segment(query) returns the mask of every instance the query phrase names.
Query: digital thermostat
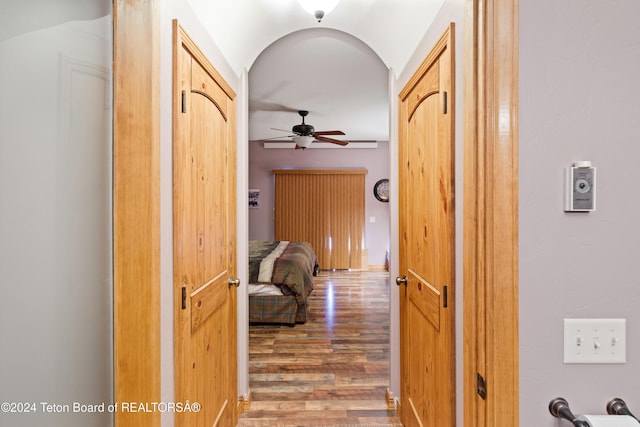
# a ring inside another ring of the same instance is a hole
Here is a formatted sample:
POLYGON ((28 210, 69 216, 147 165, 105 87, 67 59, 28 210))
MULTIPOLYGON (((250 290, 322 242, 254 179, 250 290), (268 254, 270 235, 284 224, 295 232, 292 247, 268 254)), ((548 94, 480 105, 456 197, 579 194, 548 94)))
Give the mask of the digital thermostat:
POLYGON ((592 166, 590 161, 575 162, 572 166, 565 169, 565 205, 564 210, 567 212, 589 212, 595 210, 595 180, 596 170, 592 166))

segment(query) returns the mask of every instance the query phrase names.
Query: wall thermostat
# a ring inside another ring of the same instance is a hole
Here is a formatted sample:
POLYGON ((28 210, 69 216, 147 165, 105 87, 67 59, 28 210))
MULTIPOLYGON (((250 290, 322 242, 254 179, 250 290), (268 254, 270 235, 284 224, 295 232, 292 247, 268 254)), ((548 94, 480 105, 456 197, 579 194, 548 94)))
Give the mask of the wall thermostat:
POLYGON ((580 161, 574 163, 572 167, 565 168, 565 205, 564 210, 567 212, 589 212, 595 210, 595 180, 596 170, 592 166, 590 161, 580 161))

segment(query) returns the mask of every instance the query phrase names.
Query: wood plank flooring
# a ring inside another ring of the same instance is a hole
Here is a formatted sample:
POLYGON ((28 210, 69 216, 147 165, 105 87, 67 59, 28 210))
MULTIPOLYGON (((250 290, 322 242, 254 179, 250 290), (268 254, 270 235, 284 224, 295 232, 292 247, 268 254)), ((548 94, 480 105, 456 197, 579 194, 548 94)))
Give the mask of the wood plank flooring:
POLYGON ((385 395, 389 382, 389 304, 388 273, 382 269, 367 272, 321 271, 315 281, 314 289, 311 295, 307 323, 293 326, 273 325, 251 325, 249 329, 249 370, 252 399, 250 410, 241 416, 238 427, 290 426, 402 426, 393 410, 388 410, 385 395))

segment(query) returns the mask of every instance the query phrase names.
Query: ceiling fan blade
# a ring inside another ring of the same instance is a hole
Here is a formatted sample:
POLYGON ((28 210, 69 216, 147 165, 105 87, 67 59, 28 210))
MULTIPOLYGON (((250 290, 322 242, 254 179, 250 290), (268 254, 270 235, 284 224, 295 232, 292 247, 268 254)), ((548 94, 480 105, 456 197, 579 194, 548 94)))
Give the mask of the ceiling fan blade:
POLYGON ((261 141, 265 141, 277 139, 287 138, 291 138, 296 136, 298 135, 285 135, 281 136, 267 138, 263 138, 259 140, 261 141))
POLYGON ((299 109, 289 107, 281 104, 270 102, 255 100, 249 100, 249 110, 252 111, 258 111, 258 110, 262 111, 291 112, 297 112, 299 109))
POLYGON ((315 131, 314 134, 317 135, 344 135, 346 134, 342 131, 338 130, 333 130, 329 131, 315 131))
POLYGON ((281 131, 289 133, 292 131, 290 130, 288 130, 276 128, 270 128, 273 130, 281 131))
POLYGON ((325 137, 320 135, 316 135, 316 139, 319 141, 327 142, 343 146, 345 146, 349 143, 347 141, 343 141, 332 138, 325 137))

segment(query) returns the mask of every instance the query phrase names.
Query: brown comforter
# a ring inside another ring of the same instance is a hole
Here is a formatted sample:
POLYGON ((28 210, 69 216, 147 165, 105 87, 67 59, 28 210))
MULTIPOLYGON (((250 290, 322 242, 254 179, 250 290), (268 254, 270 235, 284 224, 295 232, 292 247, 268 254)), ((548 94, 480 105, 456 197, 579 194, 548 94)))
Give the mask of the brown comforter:
POLYGON ((285 295, 300 295, 307 296, 313 288, 313 282, 312 277, 315 273, 317 266, 317 259, 314 251, 310 244, 306 242, 260 241, 250 241, 249 248, 249 283, 271 283, 279 286, 285 295), (279 246, 280 250, 275 255, 274 252, 279 246))

